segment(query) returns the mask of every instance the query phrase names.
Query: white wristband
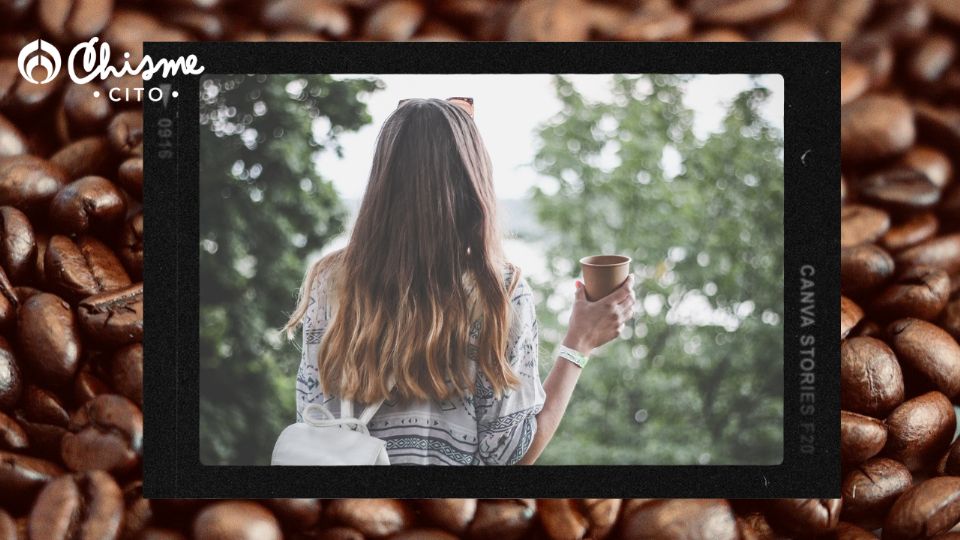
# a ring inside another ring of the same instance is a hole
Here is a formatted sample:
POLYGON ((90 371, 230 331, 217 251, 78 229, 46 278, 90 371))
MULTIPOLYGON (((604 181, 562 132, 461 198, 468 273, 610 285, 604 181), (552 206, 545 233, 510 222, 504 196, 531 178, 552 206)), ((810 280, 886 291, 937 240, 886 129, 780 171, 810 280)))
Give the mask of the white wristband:
POLYGON ((581 368, 584 368, 589 359, 589 356, 583 354, 576 350, 561 344, 559 346, 557 356, 571 362, 581 368))

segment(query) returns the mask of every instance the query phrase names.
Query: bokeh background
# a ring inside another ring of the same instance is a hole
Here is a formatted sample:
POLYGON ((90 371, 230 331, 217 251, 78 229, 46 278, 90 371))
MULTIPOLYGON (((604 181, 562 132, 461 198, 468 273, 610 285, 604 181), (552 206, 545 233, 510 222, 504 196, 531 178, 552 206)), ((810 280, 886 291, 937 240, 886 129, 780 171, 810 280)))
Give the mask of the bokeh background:
POLYGON ((278 432, 294 420, 294 382, 300 357, 299 342, 288 342, 277 332, 292 308, 304 269, 314 258, 344 245, 365 186, 377 130, 402 97, 470 95, 476 99, 478 126, 491 152, 507 252, 536 290, 541 332, 541 369, 545 377, 566 325, 580 256, 596 253, 623 253, 634 257, 640 312, 621 339, 602 348, 582 376, 565 419, 539 464, 775 464, 782 456, 783 88, 779 76, 709 75, 505 75, 443 76, 214 75, 205 77, 201 88, 200 254, 201 268, 201 459, 207 464, 266 464, 278 432))

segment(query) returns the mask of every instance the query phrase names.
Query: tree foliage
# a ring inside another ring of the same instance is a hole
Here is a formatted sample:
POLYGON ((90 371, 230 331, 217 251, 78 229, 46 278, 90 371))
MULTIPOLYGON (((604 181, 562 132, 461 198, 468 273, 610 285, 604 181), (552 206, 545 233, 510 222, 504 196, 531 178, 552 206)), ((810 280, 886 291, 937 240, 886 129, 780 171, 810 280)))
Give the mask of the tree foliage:
POLYGON ((667 75, 612 76, 612 98, 606 102, 587 101, 562 75, 554 79, 563 110, 538 130, 540 145, 534 164, 540 173, 555 180, 555 193, 536 188, 532 198, 545 234, 548 264, 555 277, 538 284, 544 371, 562 334, 572 291, 556 291, 556 281, 578 275, 581 256, 602 253, 621 253, 633 257, 639 313, 623 338, 604 347, 584 370, 566 417, 540 462, 556 464, 700 464, 779 463, 782 457, 783 333, 783 199, 782 134, 757 112, 770 91, 756 84, 731 102, 720 130, 701 140, 693 133, 693 114, 683 102, 684 77, 667 75), (680 168, 671 170, 671 158, 680 168))
POLYGON ((347 213, 331 183, 314 172, 314 159, 319 152, 342 152, 337 136, 370 123, 364 95, 383 87, 376 79, 338 80, 326 75, 212 75, 203 78, 200 105, 200 371, 200 428, 201 460, 207 464, 266 464, 278 432, 294 420, 294 387, 299 351, 277 333, 292 308, 307 258, 343 231, 347 213))

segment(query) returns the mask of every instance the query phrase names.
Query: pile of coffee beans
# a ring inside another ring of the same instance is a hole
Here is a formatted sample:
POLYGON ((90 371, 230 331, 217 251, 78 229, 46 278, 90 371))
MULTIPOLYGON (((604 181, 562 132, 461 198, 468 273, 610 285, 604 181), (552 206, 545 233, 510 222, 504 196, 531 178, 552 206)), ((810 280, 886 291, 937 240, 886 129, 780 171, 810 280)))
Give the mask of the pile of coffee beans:
POLYGON ((960 385, 960 161, 960 0, 153 0, 0 0, 0 538, 248 539, 358 539, 681 538, 686 539, 859 538, 960 538, 960 442, 954 440, 960 385), (213 40, 547 40, 842 41, 842 259, 841 338, 843 499, 726 500, 353 500, 281 499, 257 501, 146 500, 141 497, 143 327, 142 118, 137 101, 108 102, 102 89, 142 87, 136 76, 110 80, 101 86, 72 84, 63 74, 47 85, 28 84, 17 72, 17 53, 37 37, 64 46, 99 35, 133 64, 143 57, 142 41, 213 40))

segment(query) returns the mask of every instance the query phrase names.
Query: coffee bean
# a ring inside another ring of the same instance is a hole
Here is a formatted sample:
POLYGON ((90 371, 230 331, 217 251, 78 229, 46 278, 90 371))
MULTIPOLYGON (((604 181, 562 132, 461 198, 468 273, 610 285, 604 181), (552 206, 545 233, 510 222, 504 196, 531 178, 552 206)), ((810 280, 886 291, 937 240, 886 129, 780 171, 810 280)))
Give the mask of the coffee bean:
POLYGON ((70 380, 76 371, 79 363, 81 347, 80 337, 72 311, 67 303, 57 296, 42 292, 29 298, 19 307, 17 323, 17 336, 19 347, 28 368, 45 384, 53 386, 62 386, 70 380))
POLYGON ((410 526, 413 520, 413 516, 407 508, 396 500, 388 499, 343 499, 330 502, 326 507, 325 514, 329 519, 356 529, 368 536, 377 537, 387 536, 410 526))
POLYGON ((630 511, 625 507, 618 534, 618 538, 641 538, 653 531, 663 538, 693 538, 734 539, 739 537, 735 517, 727 501, 704 499, 675 499, 646 501, 630 511))
POLYGON ((872 244, 862 244, 862 245, 841 249, 841 291, 848 296, 857 296, 870 291, 882 285, 893 276, 895 266, 893 258, 882 249, 872 244))
POLYGON ((112 356, 110 373, 112 386, 115 391, 142 407, 143 402, 142 391, 143 369, 143 346, 139 343, 135 343, 119 349, 112 356))
POLYGON ((365 37, 372 40, 403 41, 412 37, 424 20, 425 14, 424 6, 415 0, 391 0, 379 5, 368 17, 364 30, 365 37))
POLYGON ((48 282, 71 300, 76 300, 100 293, 118 290, 130 286, 131 281, 118 258, 110 249, 93 237, 83 236, 74 241, 65 236, 56 235, 51 237, 45 253, 44 262, 44 272, 48 282))
POLYGON ((194 537, 200 540, 242 540, 246 539, 255 540, 280 540, 282 536, 279 525, 275 517, 261 505, 247 501, 229 501, 215 503, 207 507, 196 517, 192 528, 194 537))
POLYGON ((143 127, 142 114, 138 111, 125 111, 115 115, 107 127, 107 136, 114 151, 121 155, 126 156, 132 155, 137 151, 137 147, 142 144, 143 136, 143 127))
POLYGON ((28 447, 28 439, 26 433, 20 425, 12 418, 0 411, 0 450, 22 450, 28 447))
POLYGON ((619 40, 635 41, 640 40, 684 40, 689 34, 694 21, 688 13, 674 9, 669 9, 665 7, 649 7, 639 9, 623 20, 613 37, 619 40))
POLYGON ((66 43, 71 42, 84 41, 100 33, 105 27, 110 18, 113 6, 113 0, 37 0, 37 12, 39 21, 45 31, 54 36, 57 41, 66 43))
MULTIPOLYGON (((279 498, 277 499, 267 499, 262 501, 278 518, 284 527, 294 530, 305 530, 313 528, 319 522, 321 515, 321 499, 307 498, 298 499, 288 498, 279 498)), ((142 347, 140 353, 142 362, 142 347)))
POLYGON ((504 499, 500 500, 486 500, 478 501, 477 511, 465 537, 472 540, 509 540, 522 538, 531 528, 535 514, 535 501, 528 499, 504 499))
POLYGON ((841 407, 845 410, 875 417, 883 417, 904 400, 904 388, 901 370, 893 351, 881 341, 870 337, 855 337, 841 342, 841 407))
POLYGON ((22 390, 23 383, 17 361, 10 345, 4 338, 0 337, 0 411, 12 409, 19 400, 22 390))
POLYGON ((725 24, 739 24, 751 22, 771 16, 785 9, 789 4, 789 0, 693 0, 690 4, 689 8, 693 15, 700 21, 708 23, 725 24))
POLYGON ((17 524, 14 520, 8 513, 1 509, 0 510, 0 538, 7 540, 14 540, 18 538, 24 538, 18 534, 17 528, 17 524))
POLYGON ((124 509, 120 488, 108 473, 101 471, 92 471, 83 473, 59 477, 46 485, 38 496, 29 518, 29 528, 31 537, 49 539, 104 540, 118 538, 124 509))
POLYGON ((46 211, 47 206, 56 194, 67 182, 66 174, 61 168, 49 162, 30 155, 22 155, 0 159, 0 206, 13 206, 30 215, 36 215, 46 211))
POLYGON ((67 427, 69 423, 69 415, 60 399, 54 394, 35 385, 28 385, 23 396, 23 411, 25 418, 32 422, 63 427, 67 427))
POLYGON ((917 266, 928 266, 942 269, 951 275, 960 271, 960 233, 933 238, 897 254, 895 258, 896 263, 905 268, 917 266))
POLYGON ((859 205, 847 205, 841 211, 841 247, 849 247, 865 243, 874 242, 890 229, 890 218, 886 212, 872 207, 859 205))
POLYGON ((113 115, 113 107, 103 88, 89 84, 78 84, 72 83, 67 85, 62 102, 62 108, 67 130, 72 137, 96 135, 101 133, 113 115), (95 89, 101 93, 98 97, 94 95, 95 89))
POLYGON ((841 62, 841 70, 840 77, 841 81, 840 96, 841 106, 856 99, 862 95, 868 90, 870 83, 870 74, 868 69, 864 66, 851 59, 846 59, 841 62))
POLYGON ((143 193, 143 161, 142 157, 131 157, 125 161, 120 165, 117 177, 120 185, 125 191, 138 200, 142 201, 143 193))
POLYGON ((928 479, 912 487, 899 497, 892 507, 884 523, 883 532, 883 539, 902 540, 929 537, 949 530, 960 521, 960 477, 947 476, 928 479))
POLYGON ((940 201, 940 189, 921 172, 910 169, 903 168, 885 170, 868 176, 860 181, 858 187, 861 198, 867 202, 897 214, 915 213, 935 206, 940 201))
POLYGON ((279 0, 265 4, 262 19, 267 26, 274 29, 301 29, 336 38, 344 37, 351 32, 351 21, 348 13, 343 7, 334 3, 322 2, 307 3, 296 0, 279 0))
POLYGON ((840 521, 835 529, 826 535, 821 537, 822 538, 837 540, 874 540, 877 538, 873 533, 853 524, 840 521))
POLYGON ((796 536, 808 536, 824 533, 835 528, 839 520, 841 505, 841 499, 780 499, 766 501, 767 516, 771 523, 777 531, 796 536))
POLYGON ((74 234, 81 234, 92 229, 109 230, 125 219, 126 205, 120 190, 110 181, 98 176, 85 176, 63 187, 51 201, 50 210, 51 223, 58 231, 74 234))
POLYGON ((956 48, 951 38, 942 34, 933 34, 925 37, 916 47, 907 61, 906 68, 907 74, 914 82, 928 84, 933 83, 942 78, 946 70, 952 63, 956 55, 956 48))
MULTIPOLYGON (((87 137, 73 142, 64 147, 51 157, 50 161, 64 170, 68 178, 76 179, 86 176, 108 174, 114 163, 114 157, 108 140, 104 137, 87 137)), ((63 192, 70 184, 68 184, 57 193, 63 192)))
POLYGON ((16 126, 0 114, 0 159, 27 154, 29 151, 27 140, 16 126))
POLYGON ((960 111, 954 109, 934 106, 927 103, 918 103, 914 105, 917 129, 922 139, 950 153, 960 151, 960 111))
POLYGON ((890 343, 903 368, 906 382, 922 389, 937 389, 951 399, 960 395, 960 345, 944 330, 933 324, 916 319, 902 319, 891 324, 888 328, 890 343))
POLYGON ((131 278, 138 281, 142 280, 143 276, 143 212, 138 212, 127 220, 121 233, 120 243, 118 251, 118 254, 131 278))
POLYGON ((935 214, 927 212, 914 215, 890 228, 880 239, 880 244, 885 248, 894 252, 903 250, 932 238, 938 232, 939 222, 935 214))
POLYGON ((84 403, 99 395, 111 393, 110 388, 87 367, 78 372, 74 380, 74 389, 73 394, 75 403, 84 403))
POLYGON ((851 300, 842 296, 841 301, 840 334, 841 339, 846 338, 850 332, 862 319, 864 315, 862 309, 851 300))
POLYGON ((941 189, 948 184, 952 176, 952 166, 949 158, 944 153, 937 149, 929 146, 917 145, 905 153, 898 161, 898 166, 915 170, 922 173, 935 185, 941 189))
POLYGON ((14 283, 22 283, 28 281, 34 269, 36 254, 36 242, 32 226, 26 215, 16 208, 9 206, 2 206, 0 210, 0 262, 5 272, 14 283))
POLYGON ((63 439, 61 449, 61 456, 65 464, 74 471, 85 471, 99 469, 117 472, 126 472, 138 463, 142 447, 143 424, 142 413, 132 402, 122 396, 106 394, 98 396, 84 404, 72 415, 68 432, 63 439))
POLYGON ((388 540, 456 540, 459 538, 440 529, 427 529, 416 528, 405 531, 399 532, 390 536, 388 540))
POLYGON ((871 529, 881 528, 884 517, 897 498, 911 486, 913 478, 909 470, 902 464, 894 460, 885 458, 873 458, 850 470, 844 477, 842 485, 843 506, 841 515, 844 519, 871 529))
POLYGON ((432 524, 455 533, 460 534, 465 531, 474 517, 477 507, 477 499, 425 499, 417 502, 419 511, 426 521, 432 524))
POLYGON ((0 504, 11 509, 22 509, 29 506, 36 495, 47 482, 63 474, 63 470, 57 465, 49 461, 21 454, 8 452, 0 451, 0 504))
POLYGON ((941 316, 939 323, 942 328, 949 333, 956 340, 960 340, 960 298, 958 298, 950 301, 941 316))
POLYGON ((98 343, 112 347, 117 347, 143 340, 143 288, 142 283, 124 289, 98 294, 81 301, 77 309, 80 327, 84 334, 98 343))
POLYGON ((949 298, 951 285, 949 276, 942 270, 920 266, 908 269, 898 277, 896 281, 884 289, 874 301, 871 311, 887 320, 897 318, 912 317, 927 320, 934 320, 945 307, 949 298))
POLYGON ((146 527, 136 538, 139 540, 187 540, 186 536, 175 530, 153 527, 146 527))
POLYGON ((935 462, 947 448, 952 439, 956 425, 956 418, 954 410, 948 398, 941 393, 933 391, 906 401, 894 410, 885 420, 888 431, 887 440, 883 455, 901 462, 911 471, 918 471, 933 467, 935 462))
POLYGON ((506 39, 513 41, 580 41, 586 39, 589 33, 589 21, 578 13, 584 4, 579 0, 529 0, 517 6, 506 29, 506 39))
POLYGON ((845 162, 858 163, 893 156, 905 151, 913 144, 915 137, 913 113, 909 104, 901 98, 887 95, 867 95, 841 107, 841 145, 843 149, 843 158, 845 162))
POLYGON ((587 519, 576 509, 574 501, 567 499, 542 499, 537 502, 537 509, 540 519, 540 523, 550 538, 585 538, 588 526, 587 519))
POLYGON ((840 450, 842 463, 860 463, 876 455, 882 451, 887 442, 888 432, 886 425, 877 419, 851 412, 841 410, 841 423, 840 450))

